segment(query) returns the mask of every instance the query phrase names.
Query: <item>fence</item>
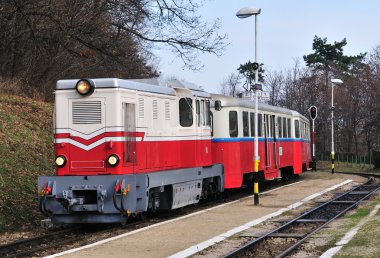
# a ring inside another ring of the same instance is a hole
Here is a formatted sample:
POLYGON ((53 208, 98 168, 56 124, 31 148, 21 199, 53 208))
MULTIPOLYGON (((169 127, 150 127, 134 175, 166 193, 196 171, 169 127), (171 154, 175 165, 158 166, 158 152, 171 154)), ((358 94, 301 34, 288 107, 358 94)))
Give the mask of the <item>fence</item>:
MULTIPOLYGON (((342 166, 350 166, 354 168, 366 168, 370 169, 374 168, 374 161, 372 151, 369 156, 368 154, 367 156, 352 154, 354 153, 342 153, 336 152, 335 155, 335 163, 337 167, 342 166)), ((317 160, 322 161, 331 161, 331 152, 324 152, 319 155, 317 155, 317 160)))

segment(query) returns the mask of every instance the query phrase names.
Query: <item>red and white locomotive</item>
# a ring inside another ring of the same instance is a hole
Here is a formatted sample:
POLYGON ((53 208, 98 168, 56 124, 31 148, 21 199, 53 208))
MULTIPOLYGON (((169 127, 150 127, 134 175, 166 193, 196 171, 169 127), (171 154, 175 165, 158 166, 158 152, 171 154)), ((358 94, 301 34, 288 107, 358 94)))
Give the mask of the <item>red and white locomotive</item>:
MULTIPOLYGON (((237 188, 252 182, 253 168, 253 105, 250 101, 219 95, 210 94, 193 84, 176 81, 160 82, 156 80, 125 80, 110 78, 109 79, 63 80, 57 81, 54 118, 57 175, 38 177, 40 211, 52 218, 54 224, 79 223, 104 223, 125 222, 129 216, 162 209, 174 209, 189 205, 228 189, 237 188)), ((259 169, 261 178, 267 180, 300 173, 308 168, 311 160, 310 149, 309 121, 297 112, 260 103, 258 125, 260 165, 259 169)))

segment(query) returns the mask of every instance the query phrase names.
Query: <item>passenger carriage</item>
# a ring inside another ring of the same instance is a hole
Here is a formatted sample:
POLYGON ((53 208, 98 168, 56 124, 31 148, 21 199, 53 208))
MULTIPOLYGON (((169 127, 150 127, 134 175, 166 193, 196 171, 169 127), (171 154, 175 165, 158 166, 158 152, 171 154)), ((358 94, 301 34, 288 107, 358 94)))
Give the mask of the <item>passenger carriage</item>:
MULTIPOLYGON (((297 112, 286 109, 265 104, 259 103, 258 109, 259 111, 258 118, 259 154, 260 158, 259 169, 261 178, 265 180, 270 180, 300 173, 309 168, 309 162, 311 161, 310 150, 310 144, 309 124, 308 120, 297 112)), ((223 163, 225 170, 225 188, 237 188, 248 182, 252 182, 253 171, 254 116, 254 104, 252 101, 219 95, 211 95, 214 103, 212 110, 213 114, 213 161, 216 163, 223 163)))

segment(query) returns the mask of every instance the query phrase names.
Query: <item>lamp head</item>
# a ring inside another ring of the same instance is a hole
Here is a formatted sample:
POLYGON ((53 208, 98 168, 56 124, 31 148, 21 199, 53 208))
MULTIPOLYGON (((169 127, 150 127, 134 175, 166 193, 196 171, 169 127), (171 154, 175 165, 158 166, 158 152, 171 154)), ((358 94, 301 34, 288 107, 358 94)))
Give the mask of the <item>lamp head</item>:
POLYGON ((331 79, 331 82, 335 84, 343 84, 343 81, 340 79, 331 79))
POLYGON ((257 15, 261 13, 261 9, 259 8, 246 7, 241 9, 236 13, 236 16, 239 18, 247 18, 253 15, 257 15))

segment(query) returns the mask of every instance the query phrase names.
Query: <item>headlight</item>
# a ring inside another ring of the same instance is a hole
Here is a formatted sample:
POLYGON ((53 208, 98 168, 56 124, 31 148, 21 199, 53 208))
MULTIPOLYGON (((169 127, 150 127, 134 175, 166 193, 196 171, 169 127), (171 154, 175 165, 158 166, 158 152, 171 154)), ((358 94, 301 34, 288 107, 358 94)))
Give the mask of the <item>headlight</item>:
POLYGON ((119 157, 115 154, 111 154, 113 155, 110 155, 107 159, 108 164, 111 166, 116 166, 119 162, 119 157))
POLYGON ((58 167, 64 167, 66 163, 66 158, 63 156, 57 156, 55 162, 58 167))
POLYGON ((82 79, 78 81, 76 85, 76 91, 82 96, 86 96, 90 95, 94 92, 95 86, 95 84, 90 80, 82 79))

